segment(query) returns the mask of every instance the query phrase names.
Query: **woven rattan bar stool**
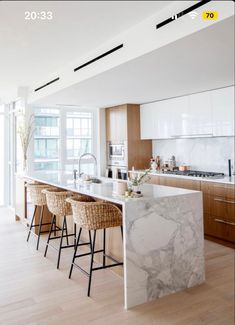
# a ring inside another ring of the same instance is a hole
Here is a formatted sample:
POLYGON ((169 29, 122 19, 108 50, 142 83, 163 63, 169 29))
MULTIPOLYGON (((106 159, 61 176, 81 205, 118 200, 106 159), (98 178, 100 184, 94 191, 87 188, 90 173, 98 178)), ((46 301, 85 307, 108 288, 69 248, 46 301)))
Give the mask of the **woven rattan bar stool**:
POLYGON ((106 254, 106 249, 105 245, 106 237, 106 229, 113 227, 121 227, 121 234, 123 237, 122 226, 122 214, 119 208, 112 204, 105 202, 80 202, 75 198, 69 198, 65 201, 71 203, 73 214, 74 221, 80 229, 77 239, 76 247, 74 253, 69 274, 69 278, 71 278, 72 272, 74 266, 81 270, 85 274, 90 277, 89 279, 87 295, 90 296, 92 273, 93 271, 112 267, 117 266, 123 265, 123 263, 118 261, 112 257, 106 254), (79 244, 82 229, 88 230, 89 234, 91 251, 88 253, 78 254, 77 256, 77 251, 79 244), (90 272, 87 272, 75 263, 75 259, 87 255, 91 255, 90 272), (103 230, 103 249, 99 250, 95 250, 96 231, 101 229, 103 230), (102 266, 98 267, 93 267, 94 257, 95 253, 103 253, 103 260, 102 266), (115 264, 106 265, 106 258, 111 259, 115 264), (92 240, 91 231, 93 231, 93 238, 92 240))
POLYGON ((49 223, 43 223, 43 216, 44 208, 46 205, 46 197, 44 193, 41 192, 44 191, 42 190, 52 188, 48 185, 42 184, 36 182, 32 183, 27 183, 26 186, 29 192, 32 204, 34 205, 34 211, 29 230, 27 238, 28 242, 30 237, 33 227, 34 228, 38 227, 38 235, 36 248, 38 251, 40 239, 41 234, 48 231, 42 231, 42 226, 49 225, 51 224, 49 223), (40 209, 40 215, 39 222, 38 224, 34 224, 34 222, 36 214, 37 209, 40 209))
MULTIPOLYGON (((76 224, 74 224, 74 233, 68 235, 67 220, 67 216, 72 218, 72 214, 71 205, 66 201, 67 197, 76 196, 78 201, 94 201, 91 197, 83 195, 76 194, 72 192, 61 189, 46 189, 42 192, 45 194, 48 208, 53 215, 53 216, 45 250, 44 256, 45 258, 47 254, 48 246, 58 250, 57 269, 58 269, 60 264, 61 250, 66 248, 75 247, 76 243, 76 224), (57 236, 54 232, 54 236, 52 236, 53 228, 56 223, 56 217, 62 217, 63 221, 61 232, 61 235, 57 236), (60 239, 59 248, 51 245, 50 240, 60 239), (74 244, 69 244, 69 237, 74 237, 74 244), (66 238, 66 245, 63 245, 63 239, 66 238)), ((90 243, 82 243, 82 245, 86 245, 90 243)))

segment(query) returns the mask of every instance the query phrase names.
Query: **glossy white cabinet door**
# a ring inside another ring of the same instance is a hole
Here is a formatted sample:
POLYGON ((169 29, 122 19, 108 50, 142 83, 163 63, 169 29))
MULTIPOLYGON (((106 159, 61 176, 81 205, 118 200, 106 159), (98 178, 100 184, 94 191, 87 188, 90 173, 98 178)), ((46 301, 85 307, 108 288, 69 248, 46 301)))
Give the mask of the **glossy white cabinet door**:
POLYGON ((149 104, 144 104, 140 106, 140 115, 141 133, 141 139, 154 139, 154 115, 156 103, 151 103, 149 104))
POLYGON ((163 100, 165 101, 160 101, 152 103, 141 105, 141 139, 165 139, 171 137, 172 127, 172 109, 174 109, 169 100, 163 100))
POLYGON ((171 104, 171 100, 164 100, 162 101, 156 102, 156 105, 154 113, 154 133, 155 139, 167 139, 171 137, 172 131, 172 113, 175 108, 171 104))
POLYGON ((233 136, 235 135, 234 130, 234 86, 225 88, 215 90, 211 92, 212 99, 213 113, 212 112, 213 120, 213 135, 216 136, 233 136))
POLYGON ((182 96, 184 97, 180 97, 174 98, 169 100, 169 107, 171 107, 169 117, 171 120, 171 137, 173 137, 177 138, 183 135, 185 135, 189 133, 188 124, 188 96, 182 96))
POLYGON ((189 100, 187 119, 187 128, 188 136, 195 136, 193 135, 202 136, 211 136, 213 135, 212 124, 212 106, 211 95, 209 91, 207 92, 199 93, 191 95, 188 96, 189 100))
POLYGON ((187 137, 223 136, 234 136, 234 87, 228 87, 226 88, 185 96, 175 98, 156 102, 148 104, 141 105, 141 139, 161 139, 187 137))

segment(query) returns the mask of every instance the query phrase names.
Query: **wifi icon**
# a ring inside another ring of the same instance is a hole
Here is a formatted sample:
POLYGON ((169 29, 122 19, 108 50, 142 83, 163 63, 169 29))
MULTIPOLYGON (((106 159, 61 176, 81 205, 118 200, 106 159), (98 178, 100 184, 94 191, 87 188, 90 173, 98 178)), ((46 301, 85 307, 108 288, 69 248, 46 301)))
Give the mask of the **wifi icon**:
POLYGON ((195 19, 198 15, 198 13, 194 11, 191 12, 187 14, 192 18, 190 19, 195 19))

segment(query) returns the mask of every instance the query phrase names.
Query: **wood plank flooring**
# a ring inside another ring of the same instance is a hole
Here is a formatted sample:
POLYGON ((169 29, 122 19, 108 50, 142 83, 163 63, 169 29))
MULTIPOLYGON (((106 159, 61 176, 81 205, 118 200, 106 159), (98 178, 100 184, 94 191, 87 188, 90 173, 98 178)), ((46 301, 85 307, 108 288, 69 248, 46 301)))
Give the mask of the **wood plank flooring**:
MULTIPOLYGON (((56 270, 56 251, 49 249, 47 258, 43 258, 44 246, 42 242, 39 252, 35 251, 35 238, 31 238, 29 243, 26 243, 27 229, 20 223, 14 221, 14 217, 10 210, 1 208, 0 213, 0 325, 15 324, 19 325, 32 324, 43 324, 47 325, 56 324, 83 325, 87 324, 104 325, 108 324, 137 325, 196 325, 200 324, 207 325, 234 325, 234 250, 209 241, 205 241, 206 263, 206 282, 199 286, 126 311, 123 308, 123 279, 109 270, 95 271, 92 283, 91 299, 86 296, 87 278, 75 269, 71 280, 68 279, 68 272, 71 259, 72 250, 64 250, 62 257, 60 270, 56 270)), ((83 259, 84 266, 89 266, 89 259, 83 259)))

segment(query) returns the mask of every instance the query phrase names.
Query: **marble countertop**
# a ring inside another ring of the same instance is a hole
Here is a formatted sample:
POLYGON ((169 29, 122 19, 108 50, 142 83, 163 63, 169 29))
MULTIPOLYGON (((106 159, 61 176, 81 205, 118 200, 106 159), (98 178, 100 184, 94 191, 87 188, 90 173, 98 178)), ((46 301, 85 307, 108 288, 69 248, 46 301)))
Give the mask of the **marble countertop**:
POLYGON ((138 198, 117 197, 113 195, 114 180, 107 178, 101 178, 102 184, 81 185, 73 182, 71 172, 55 171, 41 171, 17 176, 26 179, 34 180, 78 193, 85 194, 122 205, 124 281, 124 305, 126 309, 195 286, 205 281, 204 258, 203 213, 202 192, 151 184, 144 184, 141 188, 144 197, 138 198))
POLYGON ((78 182, 74 182, 72 178, 71 173, 60 171, 53 172, 49 171, 40 171, 42 172, 37 172, 25 174, 20 175, 27 179, 41 182, 75 192, 92 196, 101 199, 105 200, 119 204, 136 200, 154 199, 163 198, 188 194, 195 192, 195 191, 178 188, 171 187, 159 185, 147 184, 142 184, 141 189, 143 196, 142 198, 127 198, 113 194, 113 185, 116 181, 112 179, 103 177, 98 178, 103 182, 99 184, 91 183, 93 184, 79 184, 78 182))
MULTIPOLYGON (((219 183, 231 185, 234 185, 235 183, 235 176, 229 177, 230 176, 225 176, 222 178, 210 178, 198 177, 186 176, 170 174, 167 174, 159 172, 150 172, 149 175, 157 176, 170 177, 185 179, 197 181, 201 181, 219 183)), ((134 172, 138 173, 142 173, 145 171, 141 170, 136 170, 134 172)), ((129 172, 133 172, 131 169, 129 172)))

